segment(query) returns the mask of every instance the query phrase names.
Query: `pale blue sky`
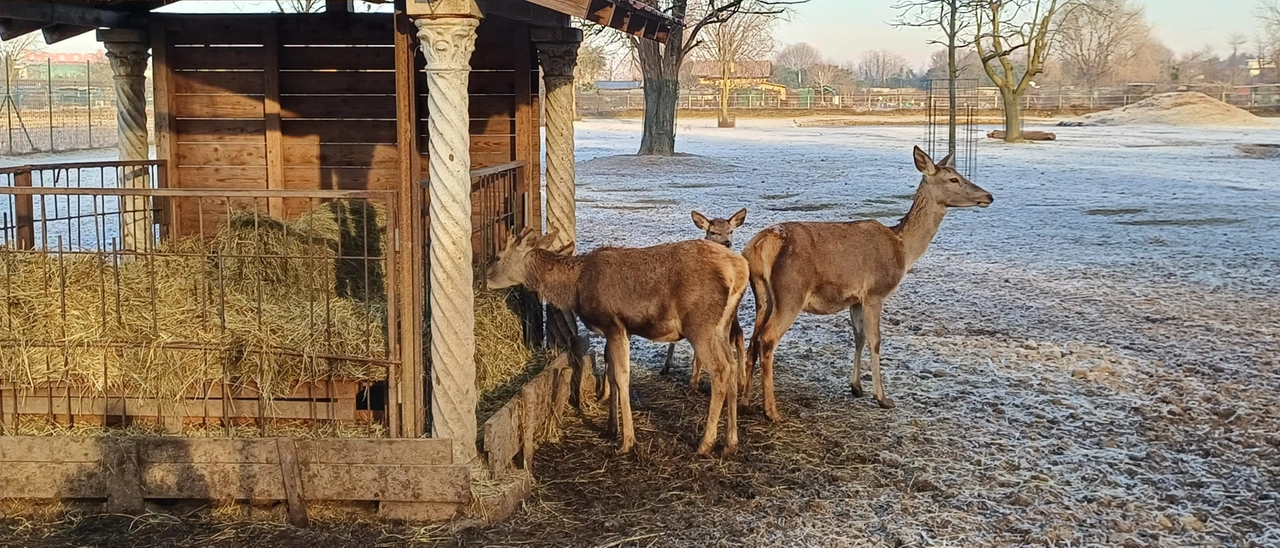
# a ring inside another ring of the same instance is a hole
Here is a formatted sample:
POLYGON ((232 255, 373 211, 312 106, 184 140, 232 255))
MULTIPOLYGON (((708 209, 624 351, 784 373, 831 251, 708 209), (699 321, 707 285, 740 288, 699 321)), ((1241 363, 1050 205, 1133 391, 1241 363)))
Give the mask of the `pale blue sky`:
MULTIPOLYGON (((921 29, 897 29, 889 24, 897 18, 897 12, 890 7, 897 2, 891 0, 810 0, 796 8, 796 13, 789 22, 780 25, 776 36, 782 43, 807 42, 817 47, 827 56, 838 62, 856 60, 862 51, 884 48, 896 51, 908 58, 914 66, 924 65, 935 47, 925 43, 935 34, 921 29)), ((1227 50, 1228 35, 1237 32, 1245 34, 1252 41, 1259 27, 1253 13, 1259 0, 1129 0, 1145 7, 1148 20, 1153 24, 1157 36, 1177 53, 1196 50, 1208 45, 1219 51, 1227 50)))
MULTIPOLYGON (((897 0, 810 0, 798 6, 790 20, 779 25, 776 36, 781 43, 808 42, 819 48, 824 55, 839 63, 856 60, 865 50, 885 48, 904 54, 916 68, 925 64, 936 47, 925 43, 936 34, 922 29, 901 29, 890 26, 898 14, 891 7, 897 0)), ((1221 52, 1227 49, 1228 35, 1237 32, 1244 33, 1252 42, 1259 28, 1253 13, 1259 0, 1129 0, 1146 6, 1147 16, 1159 38, 1177 53, 1196 50, 1208 45, 1221 52)), ((239 2, 212 2, 190 1, 174 5, 183 11, 226 10, 232 5, 244 11, 256 11, 275 6, 273 2, 258 0, 239 2)), ((91 33, 51 46, 51 51, 93 51, 101 47, 91 33)))

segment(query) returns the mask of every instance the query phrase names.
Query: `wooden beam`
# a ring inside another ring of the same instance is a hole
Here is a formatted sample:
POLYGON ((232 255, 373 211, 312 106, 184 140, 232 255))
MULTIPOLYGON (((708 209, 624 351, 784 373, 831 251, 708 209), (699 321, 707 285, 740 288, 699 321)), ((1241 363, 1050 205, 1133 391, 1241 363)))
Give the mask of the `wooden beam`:
POLYGON ((46 43, 51 44, 57 43, 80 35, 95 30, 95 27, 81 26, 65 24, 56 24, 42 28, 42 32, 46 43))
POLYGON ((0 4, 0 17, 57 23, 91 28, 106 27, 125 27, 140 28, 145 26, 145 17, 132 13, 52 2, 26 1, 7 1, 0 4))
POLYGON ((553 27, 569 27, 569 16, 522 0, 475 0, 484 14, 491 16, 495 15, 511 20, 540 26, 553 27))
POLYGON ((21 36, 42 29, 50 24, 43 21, 25 20, 8 18, 0 19, 0 40, 11 40, 21 36))
POLYGON ((276 443, 280 465, 283 484, 287 502, 288 518, 291 526, 304 528, 309 526, 309 520, 296 448, 294 440, 287 438, 277 438, 276 443))

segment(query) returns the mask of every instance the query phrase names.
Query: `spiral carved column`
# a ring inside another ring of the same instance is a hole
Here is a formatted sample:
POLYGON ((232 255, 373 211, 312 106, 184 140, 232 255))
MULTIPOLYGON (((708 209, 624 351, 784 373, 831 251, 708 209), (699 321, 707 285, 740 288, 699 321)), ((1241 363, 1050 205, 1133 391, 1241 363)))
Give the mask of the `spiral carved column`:
MULTIPOLYGON (((574 73, 580 41, 543 41, 536 44, 542 71, 545 94, 546 153, 546 214, 548 231, 555 230, 558 235, 554 245, 558 247, 568 245, 571 252, 576 252, 576 223, 574 117, 574 73)), ((571 312, 547 307, 547 333, 550 346, 571 351, 575 349, 574 339, 578 336, 577 320, 571 312)), ((577 391, 579 403, 590 400, 589 394, 594 390, 594 375, 589 375, 583 362, 578 365, 577 391)))
POLYGON ((416 18, 417 34, 425 56, 428 91, 428 112, 430 196, 429 299, 432 318, 430 343, 431 363, 433 437, 453 439, 456 462, 465 463, 475 458, 476 414, 474 307, 471 234, 472 228, 468 84, 471 54, 474 50, 478 20, 469 17, 416 18))
MULTIPOLYGON (((118 33, 109 37, 126 39, 104 41, 106 55, 112 67, 117 104, 119 160, 145 160, 149 158, 149 150, 145 93, 146 89, 145 71, 149 57, 149 45, 143 35, 128 31, 109 31, 118 33)), ((149 199, 145 197, 128 197, 122 199, 122 243, 125 248, 138 250, 151 248, 151 219, 149 199)), ((143 167, 123 169, 120 185, 127 188, 148 188, 152 186, 149 169, 143 167)))

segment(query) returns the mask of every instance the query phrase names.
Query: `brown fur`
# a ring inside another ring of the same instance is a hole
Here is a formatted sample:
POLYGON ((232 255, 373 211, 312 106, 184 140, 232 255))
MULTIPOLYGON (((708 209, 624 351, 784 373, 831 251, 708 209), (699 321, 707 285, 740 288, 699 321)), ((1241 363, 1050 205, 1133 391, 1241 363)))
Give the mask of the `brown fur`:
POLYGON ((573 311, 588 328, 606 337, 607 382, 610 386, 610 430, 616 432, 621 418, 621 452, 628 452, 635 442, 629 398, 629 336, 633 334, 658 342, 673 342, 687 337, 694 347, 695 359, 706 365, 712 377, 712 397, 699 454, 708 455, 716 439, 719 414, 724 403, 729 401, 725 453, 730 455, 737 446, 736 404, 739 368, 734 366, 727 338, 749 278, 746 260, 724 247, 705 240, 678 242, 643 248, 603 247, 581 256, 565 256, 546 250, 555 234, 534 240, 527 235, 510 241, 486 276, 490 287, 498 288, 524 284, 556 308, 573 311))
POLYGON ((923 177, 910 210, 897 226, 887 227, 874 220, 847 222, 789 222, 768 227, 748 242, 743 253, 749 264, 752 288, 757 300, 756 322, 740 389, 743 406, 749 402, 750 385, 756 361, 760 361, 766 413, 772 420, 780 420, 773 391, 773 364, 775 347, 801 311, 825 316, 849 309, 855 336, 855 356, 850 388, 856 397, 862 395, 860 373, 862 348, 869 345, 875 397, 882 407, 894 406, 884 392, 879 369, 880 317, 885 299, 895 290, 913 263, 923 255, 949 207, 987 206, 993 200, 989 193, 963 178, 952 166, 950 155, 937 165, 919 148, 915 148, 915 162, 923 177))
MULTIPOLYGON (((720 218, 710 219, 696 210, 690 213, 695 226, 705 231, 705 239, 723 245, 727 248, 732 248, 732 237, 735 230, 745 222, 747 209, 743 208, 727 219, 720 218)), ((744 333, 735 313, 731 326, 730 338, 735 350, 740 376, 745 370, 745 346, 744 333)), ((689 384, 691 390, 696 390, 701 376, 701 365, 695 358, 689 384)), ((664 364, 660 374, 667 375, 673 362, 675 343, 670 343, 664 364)))

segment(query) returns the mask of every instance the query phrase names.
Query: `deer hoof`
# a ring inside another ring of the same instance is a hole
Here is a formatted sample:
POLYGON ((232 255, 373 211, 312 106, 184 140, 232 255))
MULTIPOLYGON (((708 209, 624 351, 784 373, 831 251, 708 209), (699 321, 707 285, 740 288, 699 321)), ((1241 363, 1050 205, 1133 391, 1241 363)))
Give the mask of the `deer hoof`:
POLYGON ((727 458, 731 457, 736 454, 737 449, 737 445, 736 444, 732 445, 727 445, 723 448, 722 453, 722 458, 727 458))
POLYGON ((766 410, 766 415, 769 420, 775 423, 779 423, 783 421, 783 417, 778 410, 774 409, 772 410, 766 410))
POLYGON ((698 457, 710 458, 712 457, 711 450, 712 448, 710 444, 704 444, 699 446, 699 448, 696 453, 698 457))
POLYGON ((850 389, 851 393, 854 398, 860 398, 866 394, 860 384, 851 384, 850 389))
POLYGON ((880 407, 884 409, 890 409, 896 407, 892 399, 886 396, 877 398, 877 402, 880 407))

